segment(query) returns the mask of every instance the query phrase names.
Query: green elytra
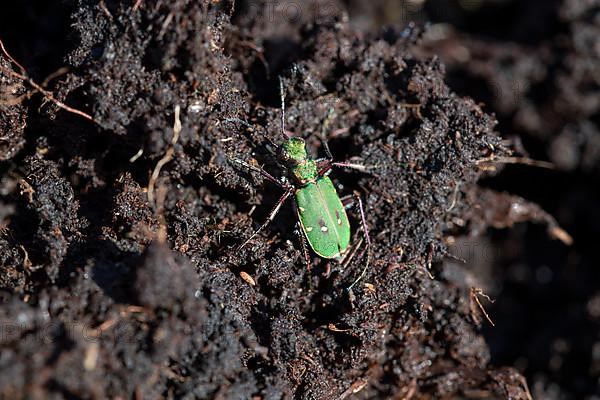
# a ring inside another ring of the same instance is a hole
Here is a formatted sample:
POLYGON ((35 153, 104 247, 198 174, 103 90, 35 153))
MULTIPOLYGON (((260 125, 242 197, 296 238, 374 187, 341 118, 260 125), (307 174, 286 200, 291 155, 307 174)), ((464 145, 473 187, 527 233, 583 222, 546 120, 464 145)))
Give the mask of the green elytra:
POLYGON ((348 248, 350 241, 350 225, 343 205, 330 178, 319 174, 316 161, 308 158, 304 141, 299 138, 290 138, 282 146, 284 154, 283 158, 292 161, 290 172, 299 186, 295 191, 296 206, 302 230, 312 250, 319 256, 327 259, 340 257, 348 248))
MULTIPOLYGON (((281 112, 281 134, 286 137, 280 147, 268 137, 265 138, 277 149, 278 158, 283 163, 290 180, 294 183, 290 184, 285 178, 278 180, 261 168, 249 164, 239 159, 231 160, 259 174, 285 191, 265 222, 242 244, 242 248, 273 220, 283 204, 293 193, 299 222, 303 233, 302 242, 306 264, 311 266, 306 248, 306 241, 318 256, 328 259, 340 259, 349 248, 351 231, 345 207, 328 175, 332 167, 352 168, 364 172, 368 171, 366 166, 347 162, 334 162, 324 135, 332 113, 327 118, 322 128, 321 136, 328 158, 324 159, 313 159, 308 156, 304 140, 297 137, 288 137, 285 132, 285 98, 282 80, 280 78, 281 112)), ((361 198, 356 195, 363 231, 366 241, 366 249, 367 257, 365 265, 360 275, 348 288, 349 291, 365 274, 369 265, 371 243, 361 198)), ((253 127, 245 121, 237 118, 229 118, 225 121, 241 123, 254 131, 253 127)))

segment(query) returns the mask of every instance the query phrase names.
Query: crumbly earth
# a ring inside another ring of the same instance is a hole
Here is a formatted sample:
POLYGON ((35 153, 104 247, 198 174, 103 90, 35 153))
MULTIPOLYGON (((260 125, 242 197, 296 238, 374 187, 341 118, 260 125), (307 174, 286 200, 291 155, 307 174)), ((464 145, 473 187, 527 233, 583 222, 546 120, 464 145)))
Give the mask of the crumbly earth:
MULTIPOLYGON (((220 398, 224 399, 453 398, 531 398, 526 381, 505 351, 503 363, 493 362, 480 326, 487 322, 475 299, 491 309, 475 288, 495 286, 488 281, 511 254, 481 263, 460 262, 460 242, 485 235, 488 227, 505 228, 526 221, 539 222, 548 229, 536 238, 569 240, 552 216, 518 192, 501 194, 503 176, 501 162, 521 150, 520 140, 500 137, 495 117, 474 100, 449 88, 445 63, 432 51, 426 28, 410 24, 372 33, 349 21, 345 2, 311 0, 300 3, 260 1, 251 2, 179 0, 103 1, 78 0, 51 7, 43 1, 13 5, 11 26, 39 23, 21 37, 0 32, 6 48, 26 69, 0 54, 0 230, 0 398, 220 398), (286 91, 286 126, 289 135, 302 136, 315 157, 325 155, 319 137, 330 108, 335 112, 326 132, 334 157, 370 166, 368 174, 338 169, 331 175, 342 196, 358 192, 363 198, 372 245, 367 275, 349 292, 348 287, 362 271, 367 257, 358 211, 350 210, 354 249, 342 264, 313 256, 308 269, 295 232, 295 210, 287 203, 273 222, 243 248, 239 247, 267 217, 281 193, 277 187, 231 161, 237 158, 263 167, 277 177, 284 173, 273 156, 273 142, 281 143, 279 76, 286 91), (47 86, 56 101, 32 92, 32 86, 17 77, 26 73, 39 84, 52 74, 47 86), (59 107, 59 101, 88 114, 93 121, 59 107), (226 118, 241 118, 256 127, 252 129, 226 118)), ((523 230, 496 239, 496 248, 525 250, 510 241, 524 237, 523 230)), ((593 155, 584 162, 568 160, 576 168, 599 165, 593 155)), ((585 379, 580 392, 565 385, 565 393, 592 393, 585 379)), ((452 74, 461 67, 446 59, 452 74)))

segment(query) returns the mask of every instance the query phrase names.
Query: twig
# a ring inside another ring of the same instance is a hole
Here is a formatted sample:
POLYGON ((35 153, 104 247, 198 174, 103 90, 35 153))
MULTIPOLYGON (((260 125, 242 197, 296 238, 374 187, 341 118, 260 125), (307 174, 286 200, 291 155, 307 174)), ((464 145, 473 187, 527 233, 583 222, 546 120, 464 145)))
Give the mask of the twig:
POLYGON ((524 389, 527 400, 533 400, 533 398, 529 389, 528 384, 524 376, 519 375, 518 381, 519 380, 524 389))
POLYGON ((62 75, 63 75, 69 71, 69 68, 65 67, 62 67, 57 70, 49 75, 42 83, 41 86, 45 88, 51 80, 52 80, 62 75))
POLYGON ((421 109, 423 105, 419 103, 415 104, 409 103, 400 103, 400 106, 403 107, 414 110, 416 114, 418 119, 422 120, 423 118, 421 113, 421 109))
POLYGON ((454 184, 454 189, 452 197, 452 201, 451 204, 447 210, 446 208, 446 212, 449 212, 455 207, 457 200, 460 183, 459 183, 455 181, 454 184))
POLYGON ((26 71, 25 68, 19 63, 9 54, 5 48, 3 43, 1 39, 0 42, 0 47, 2 51, 9 60, 18 67, 23 75, 26 71))
POLYGON ((495 327, 494 323, 491 319, 483 306, 480 301, 478 296, 481 296, 487 299, 491 303, 496 302, 490 298, 487 294, 485 294, 481 288, 472 287, 470 295, 471 301, 471 312, 473 317, 479 326, 480 321, 478 317, 475 317, 475 310, 473 302, 475 302, 490 324, 495 327))
POLYGON ((93 118, 88 114, 73 108, 56 99, 51 92, 45 89, 30 78, 27 75, 25 68, 14 59, 6 50, 2 41, 0 39, 0 47, 4 55, 20 69, 21 73, 19 73, 0 65, 0 70, 4 73, 25 81, 37 91, 41 93, 49 100, 61 108, 67 111, 81 116, 93 122, 94 122, 93 118))
POLYGON ((342 400, 348 397, 349 396, 357 393, 364 389, 368 384, 368 381, 364 379, 359 379, 355 381, 340 395, 340 399, 342 400))
POLYGON ((570 247, 573 243, 573 239, 570 234, 563 229, 559 226, 553 226, 549 228, 549 232, 552 237, 559 240, 564 244, 570 247))
POLYGON ((132 156, 129 160, 130 163, 132 163, 134 162, 142 156, 144 151, 143 148, 140 148, 136 154, 132 156))
POLYGON ((112 20, 113 18, 112 14, 111 14, 106 5, 104 0, 100 0, 99 5, 101 9, 105 14, 108 18, 112 20))
POLYGON ((178 104, 175 108, 174 124, 173 129, 173 135, 170 147, 166 151, 164 155, 157 163, 150 178, 148 186, 148 200, 151 205, 155 207, 154 189, 156 181, 158 177, 163 166, 171 160, 174 153, 174 147, 178 140, 181 129, 180 112, 180 107, 178 104))
MULTIPOLYGON (((32 97, 30 96, 36 92, 34 91, 31 92, 28 92, 24 94, 17 97, 14 97, 6 99, 2 99, 0 100, 0 104, 6 106, 12 106, 17 105, 22 103, 24 99, 32 97)), ((1 139, 5 139, 9 137, 7 136, 0 138, 1 139)))
POLYGON ((414 377, 408 385, 402 388, 402 392, 398 394, 403 396, 401 397, 397 396, 396 398, 400 400, 411 400, 416 392, 417 388, 417 381, 414 377))
POLYGON ((554 164, 544 161, 531 159, 526 157, 492 157, 494 156, 482 159, 475 161, 475 164, 489 163, 493 163, 516 164, 520 164, 549 169, 555 169, 554 164))
POLYGON ((142 0, 136 0, 135 4, 133 5, 132 10, 133 11, 135 12, 140 6, 142 2, 142 0))

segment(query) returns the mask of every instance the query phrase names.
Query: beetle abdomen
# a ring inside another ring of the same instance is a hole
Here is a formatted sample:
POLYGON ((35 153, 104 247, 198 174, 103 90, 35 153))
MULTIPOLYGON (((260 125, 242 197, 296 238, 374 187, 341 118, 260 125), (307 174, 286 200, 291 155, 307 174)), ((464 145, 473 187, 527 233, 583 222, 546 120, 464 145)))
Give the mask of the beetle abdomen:
POLYGON ((295 194, 299 217, 304 232, 310 246, 316 254, 324 258, 335 258, 341 255, 348 247, 350 239, 350 228, 348 219, 344 208, 332 182, 329 177, 324 176, 319 178, 314 182, 296 190, 295 194))

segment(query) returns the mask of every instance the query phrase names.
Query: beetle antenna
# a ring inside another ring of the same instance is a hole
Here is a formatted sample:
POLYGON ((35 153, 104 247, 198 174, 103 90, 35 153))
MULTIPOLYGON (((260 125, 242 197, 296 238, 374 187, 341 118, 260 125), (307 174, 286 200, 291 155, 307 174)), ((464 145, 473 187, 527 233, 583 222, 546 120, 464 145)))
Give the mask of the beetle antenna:
POLYGON ((285 139, 289 139, 289 135, 286 133, 285 124, 285 92, 284 87, 283 80, 280 75, 279 80, 280 91, 281 107, 281 132, 282 134, 285 139))
POLYGON ((362 270, 361 273, 355 280, 347 289, 349 291, 364 277, 368 269, 370 262, 370 249, 368 243, 367 245, 367 250, 366 248, 367 255, 367 259, 365 265, 362 270))
POLYGON ((328 144, 327 135, 327 130, 330 124, 335 116, 335 110, 332 105, 328 110, 327 115, 321 129, 321 140, 325 150, 326 155, 329 160, 333 160, 333 156, 331 152, 328 144))
MULTIPOLYGON (((239 123, 248 128, 253 132, 258 133, 268 141, 276 150, 279 149, 279 145, 273 141, 274 140, 267 135, 263 133, 258 132, 251 124, 244 120, 239 118, 227 118, 223 120, 226 122, 239 123)), ((278 156, 277 155, 276 151, 272 151, 270 148, 269 151, 272 155, 278 156)))

